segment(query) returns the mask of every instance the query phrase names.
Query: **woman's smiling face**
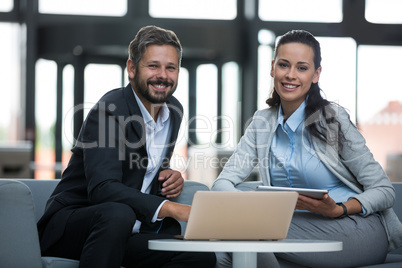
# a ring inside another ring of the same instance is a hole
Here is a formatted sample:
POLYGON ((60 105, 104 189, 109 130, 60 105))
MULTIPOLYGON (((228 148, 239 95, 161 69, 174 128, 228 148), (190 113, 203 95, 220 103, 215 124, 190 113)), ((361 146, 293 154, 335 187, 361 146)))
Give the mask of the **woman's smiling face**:
POLYGON ((274 80, 274 88, 280 97, 282 106, 285 111, 289 111, 292 113, 297 109, 304 100, 310 88, 312 83, 317 83, 319 79, 321 71, 321 67, 315 69, 314 62, 314 52, 312 48, 307 45, 299 43, 288 43, 280 45, 277 49, 277 56, 272 62, 271 75, 274 80))

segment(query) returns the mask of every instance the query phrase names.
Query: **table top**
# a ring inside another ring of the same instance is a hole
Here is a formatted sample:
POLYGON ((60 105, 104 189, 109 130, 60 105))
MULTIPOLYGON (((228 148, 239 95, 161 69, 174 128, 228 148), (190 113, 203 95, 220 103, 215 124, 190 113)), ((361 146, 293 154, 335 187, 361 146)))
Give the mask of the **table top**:
POLYGON ((150 240, 148 244, 150 250, 177 251, 186 251, 209 252, 318 252, 341 251, 343 247, 342 241, 314 240, 288 239, 272 241, 270 240, 237 240, 233 241, 223 240, 191 240, 169 239, 159 239, 157 240, 150 240))

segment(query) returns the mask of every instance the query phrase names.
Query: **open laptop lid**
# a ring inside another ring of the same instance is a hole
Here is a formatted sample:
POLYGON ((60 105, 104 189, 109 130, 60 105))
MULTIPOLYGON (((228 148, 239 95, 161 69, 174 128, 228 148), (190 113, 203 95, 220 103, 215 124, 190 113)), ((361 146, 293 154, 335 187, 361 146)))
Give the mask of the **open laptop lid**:
POLYGON ((238 240, 275 240, 287 238, 286 237, 297 201, 298 192, 238 192, 200 191, 195 193, 189 218, 184 236, 184 239, 195 240, 199 239, 238 240))

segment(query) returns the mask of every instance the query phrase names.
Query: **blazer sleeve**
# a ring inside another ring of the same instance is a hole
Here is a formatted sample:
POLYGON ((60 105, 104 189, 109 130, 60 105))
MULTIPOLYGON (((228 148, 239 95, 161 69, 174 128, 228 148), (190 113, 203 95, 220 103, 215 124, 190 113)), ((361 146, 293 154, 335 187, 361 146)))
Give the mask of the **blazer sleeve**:
MULTIPOLYGON (((339 123, 346 140, 341 149, 337 146, 326 144, 317 139, 314 139, 314 146, 320 159, 327 167, 332 172, 342 181, 359 194, 352 197, 357 199, 362 204, 366 211, 366 216, 375 212, 384 210, 391 207, 395 201, 395 192, 393 187, 384 171, 380 165, 375 159, 367 146, 364 138, 355 125, 351 122, 348 114, 345 109, 337 105, 332 105, 331 107, 339 123)), ((332 134, 337 135, 337 133, 332 133, 332 134)))
POLYGON ((98 105, 97 109, 92 109, 87 118, 80 134, 80 143, 82 151, 89 203, 94 204, 108 202, 119 202, 129 205, 136 213, 138 220, 145 222, 150 222, 160 204, 166 199, 160 196, 149 194, 145 194, 140 191, 147 166, 147 153, 144 147, 145 141, 140 139, 144 137, 134 135, 132 127, 133 121, 143 119, 140 117, 135 117, 121 116, 109 110, 107 105, 98 105))
POLYGON ((366 210, 368 214, 384 210, 393 206, 395 199, 395 191, 389 179, 380 164, 375 160, 373 155, 367 146, 364 137, 356 127, 350 122, 348 114, 344 109, 340 109, 339 116, 347 141, 341 152, 341 161, 350 171, 362 187, 363 192, 353 197, 360 201, 366 210))
POLYGON ((264 130, 261 127, 261 123, 265 118, 261 117, 258 111, 254 114, 253 119, 240 140, 235 150, 231 156, 220 174, 213 184, 210 190, 219 191, 238 191, 235 187, 246 179, 250 174, 259 161, 258 158, 258 147, 257 134, 264 130))

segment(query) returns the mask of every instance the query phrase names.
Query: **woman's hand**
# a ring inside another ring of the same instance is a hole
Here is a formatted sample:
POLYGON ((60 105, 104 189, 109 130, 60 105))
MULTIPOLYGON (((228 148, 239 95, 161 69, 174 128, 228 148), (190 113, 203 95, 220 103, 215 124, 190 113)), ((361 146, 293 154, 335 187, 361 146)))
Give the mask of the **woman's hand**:
MULTIPOLYGON (((303 195, 299 195, 298 200, 296 206, 297 209, 306 210, 317 213, 319 213, 326 216, 335 218, 340 217, 343 213, 343 209, 341 206, 337 205, 335 201, 326 193, 321 200, 314 199, 303 195)), ((355 199, 351 199, 344 203, 343 203, 347 208, 348 214, 362 213, 362 208, 360 202, 355 199)))
POLYGON ((324 215, 330 217, 338 217, 342 215, 343 211, 343 209, 339 206, 336 203, 328 194, 325 194, 321 200, 314 199, 303 195, 299 195, 298 200, 296 206, 297 209, 306 210, 324 215))

